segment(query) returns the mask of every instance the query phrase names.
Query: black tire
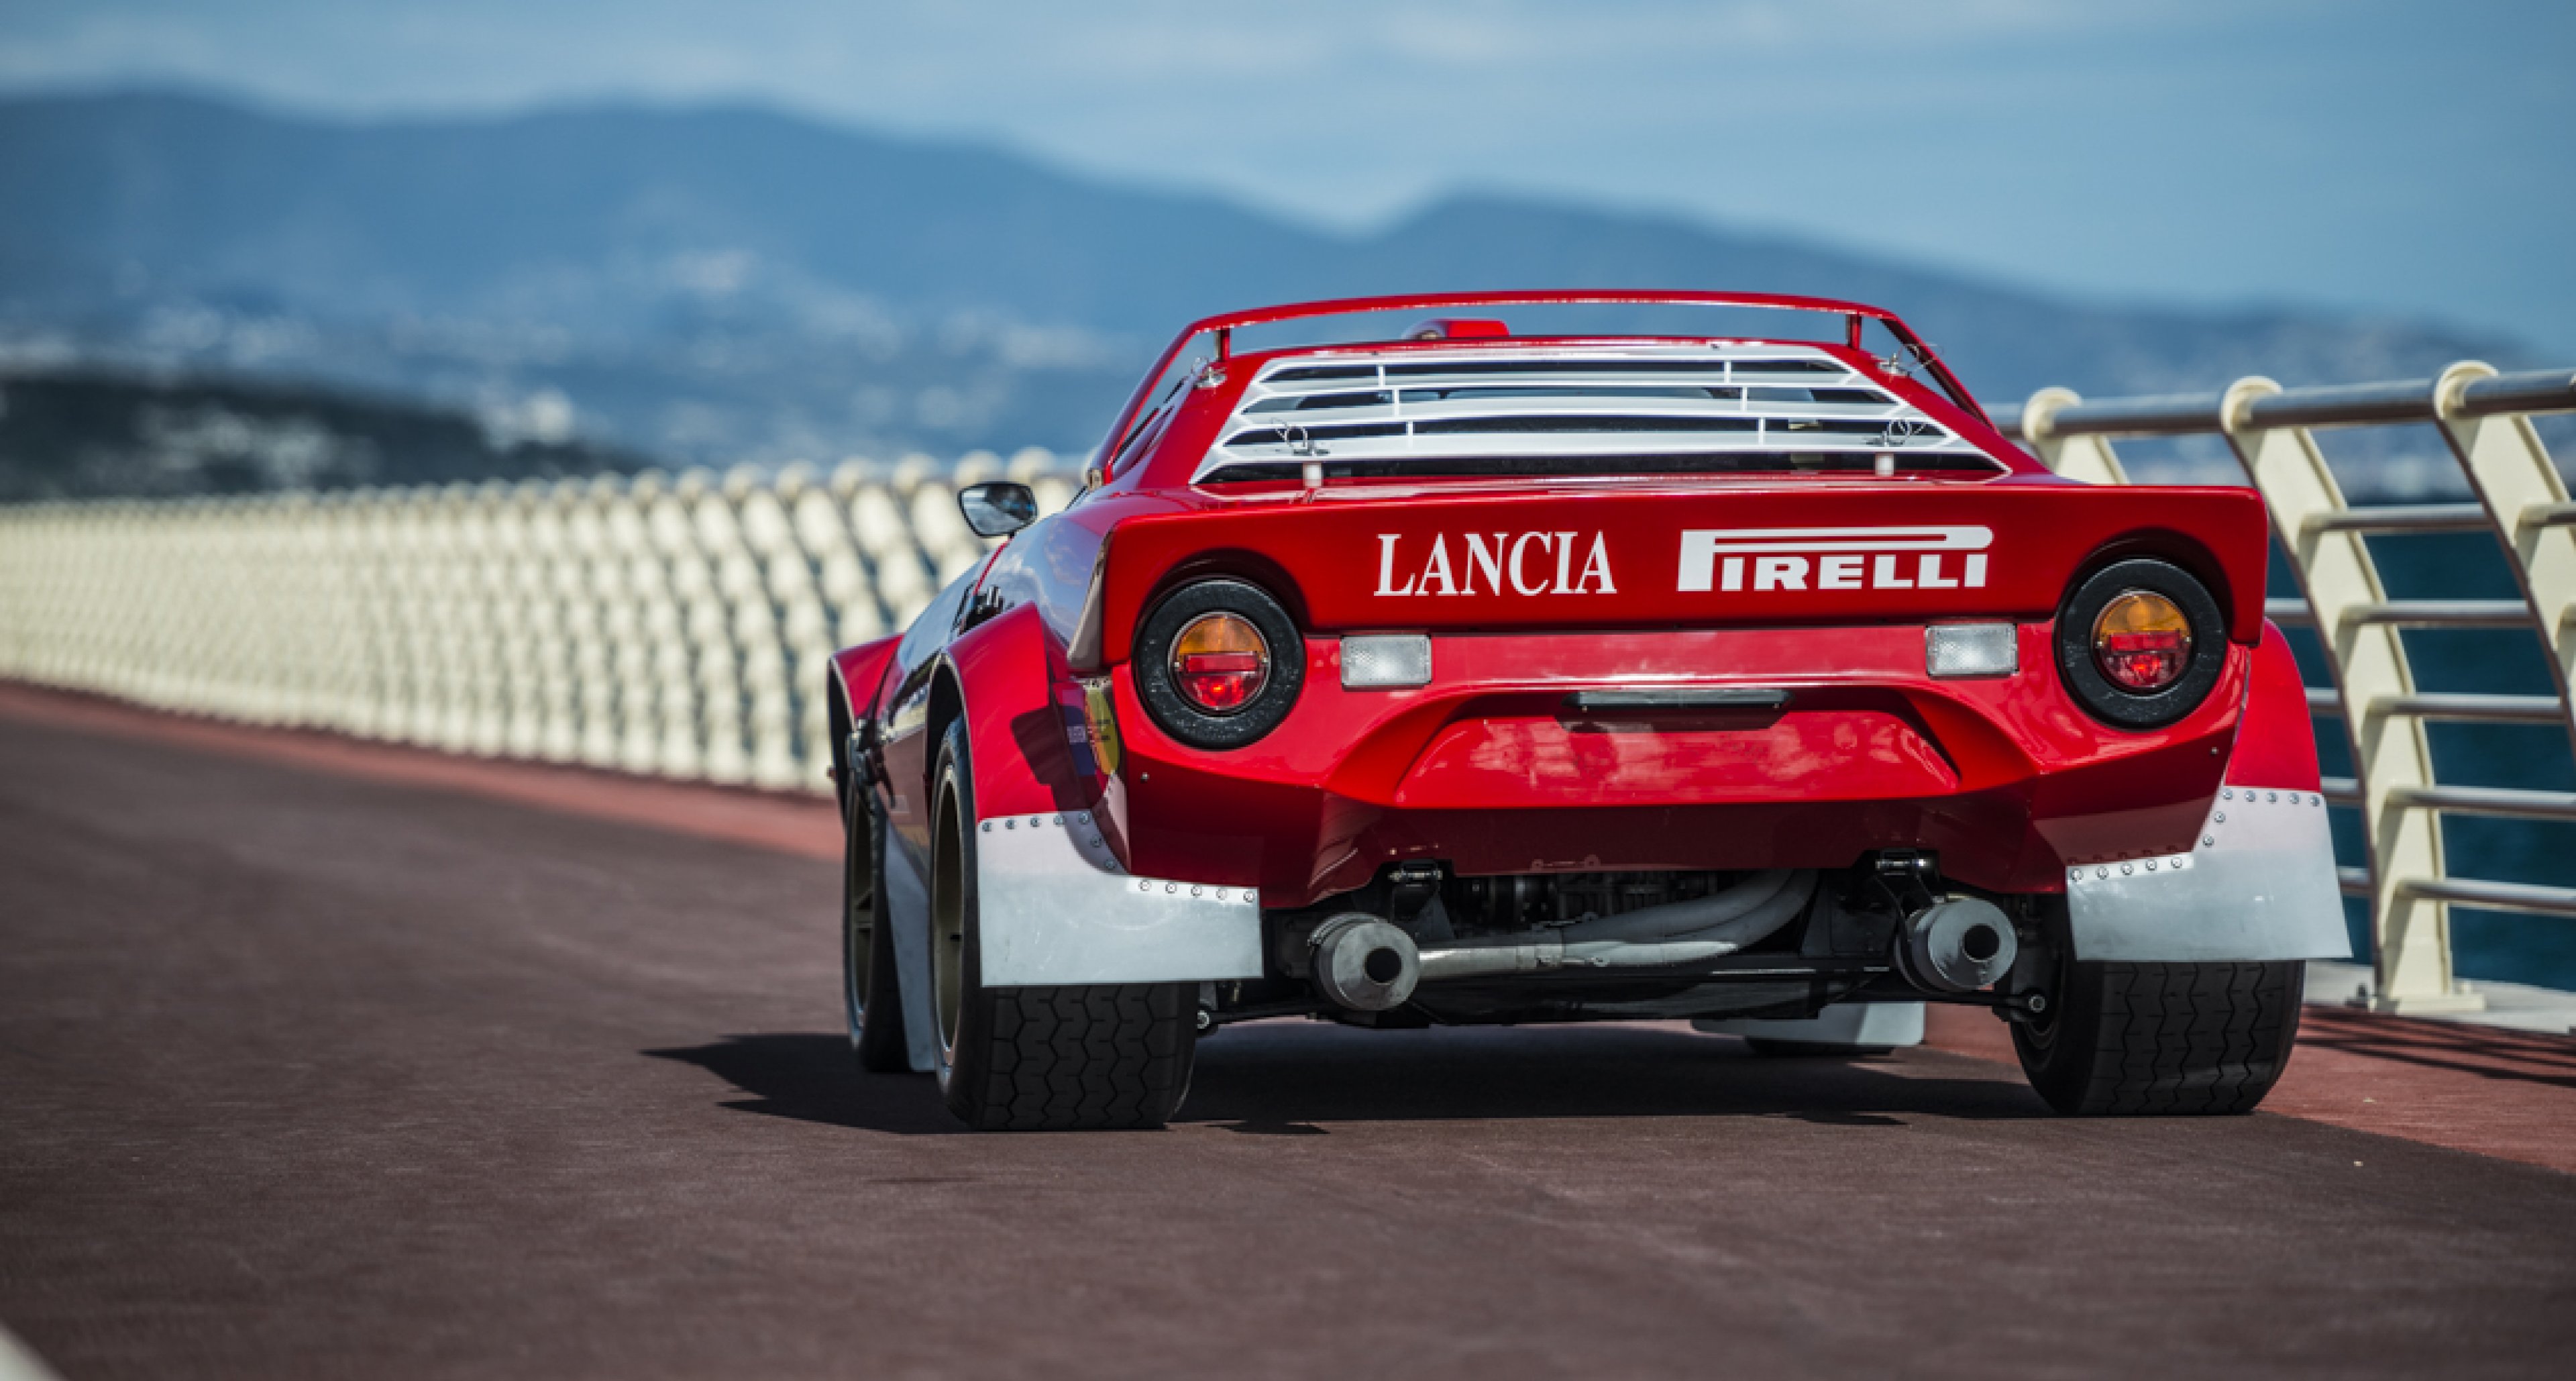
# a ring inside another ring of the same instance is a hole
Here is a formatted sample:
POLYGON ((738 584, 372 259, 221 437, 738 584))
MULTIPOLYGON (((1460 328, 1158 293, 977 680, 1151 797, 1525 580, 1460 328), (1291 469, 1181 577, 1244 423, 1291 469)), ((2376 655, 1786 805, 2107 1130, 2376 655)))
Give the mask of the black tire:
POLYGON ((1744 1037, 1754 1055, 1769 1058, 1838 1058, 1845 1059, 1881 1056, 1892 1053, 1893 1047, 1884 1045, 1860 1045, 1790 1040, 1761 1037, 1744 1037))
POLYGON ((1185 1097, 1194 1058, 1196 1003, 1192 984, 1155 984, 987 989, 981 984, 971 775, 967 771, 963 724, 952 726, 942 744, 933 783, 933 846, 930 921, 941 1088, 949 1111, 975 1130, 1077 1130, 1161 1127, 1185 1097))
POLYGON ((856 782, 847 815, 843 904, 844 993, 849 1038, 857 1061, 864 1070, 874 1073, 906 1072, 911 1068, 890 929, 883 921, 877 899, 884 858, 884 833, 881 817, 869 806, 866 784, 856 782))
POLYGON ((2029 1082, 2056 1111, 2069 1116, 2242 1114, 2254 1110, 2278 1079, 2293 1050, 2302 1000, 2302 962, 2230 963, 2075 963, 2067 966, 2048 1021, 2013 1024, 2014 1043, 2029 1082))

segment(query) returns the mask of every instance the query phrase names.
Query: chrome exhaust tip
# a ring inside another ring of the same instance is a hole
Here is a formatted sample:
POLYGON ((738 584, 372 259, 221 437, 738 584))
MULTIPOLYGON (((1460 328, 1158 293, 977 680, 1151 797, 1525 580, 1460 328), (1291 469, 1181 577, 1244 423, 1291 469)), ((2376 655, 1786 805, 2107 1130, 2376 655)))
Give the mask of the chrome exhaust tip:
POLYGON ((1972 993, 1989 987, 2010 971, 2017 956, 2018 942, 2012 923, 1997 906, 1976 897, 1952 896, 1914 913, 1904 924, 1897 943, 1897 963, 1908 981, 1929 992, 1972 993))
POLYGON ((1390 1010, 1410 1000, 1421 977, 1419 953, 1410 936, 1390 923, 1367 913, 1353 912, 1333 916, 1317 927, 1310 938, 1314 984, 1326 999, 1343 1008, 1372 1012, 1390 1010))

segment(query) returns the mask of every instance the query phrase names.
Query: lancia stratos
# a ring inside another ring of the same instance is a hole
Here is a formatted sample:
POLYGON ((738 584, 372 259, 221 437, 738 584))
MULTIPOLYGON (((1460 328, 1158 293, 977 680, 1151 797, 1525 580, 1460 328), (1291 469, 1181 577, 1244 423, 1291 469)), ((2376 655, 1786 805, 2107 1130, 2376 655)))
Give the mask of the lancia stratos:
POLYGON ((2035 1091, 2061 1114, 2242 1113, 2266 1095, 2293 1047, 2304 960, 2349 954, 2312 731, 2293 653, 2263 615, 2267 512, 2248 488, 2092 486, 2055 477, 2001 435, 1945 363, 1893 314, 1853 303, 1774 296, 1552 293, 1341 300, 1210 317, 1176 338, 1116 418, 1068 508, 1041 518, 1026 487, 981 483, 958 494, 973 530, 1006 541, 937 596, 902 635, 842 651, 829 670, 834 772, 849 833, 842 928, 848 1033, 865 1070, 935 1072, 948 1109, 976 1129, 1152 1127, 1174 1116, 1201 1040, 1230 1022, 1299 1016, 1379 1029, 1455 1024, 1683 1020, 1773 1053, 1847 1054, 1919 1041, 1926 1003, 1979 1005, 2003 1019, 2035 1091), (1630 308, 1658 334, 1515 325, 1630 308))

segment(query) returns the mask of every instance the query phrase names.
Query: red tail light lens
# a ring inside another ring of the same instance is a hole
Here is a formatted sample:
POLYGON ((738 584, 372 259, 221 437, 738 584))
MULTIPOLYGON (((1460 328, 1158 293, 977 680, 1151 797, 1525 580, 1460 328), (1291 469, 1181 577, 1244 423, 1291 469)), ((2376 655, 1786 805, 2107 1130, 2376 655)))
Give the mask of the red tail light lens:
POLYGON ((2113 599, 2095 620, 2091 638, 2096 665, 2113 685, 2140 694, 2158 692, 2177 682, 2192 663, 2192 635, 2189 621, 2174 600, 2154 592, 2132 590, 2113 599))
POLYGON ((1188 623, 1173 641, 1170 663, 1173 682, 1184 698, 1203 711, 1222 715, 1243 708, 1258 696, 1270 678, 1270 656, 1265 640, 1251 621, 1230 612, 1211 612, 1188 623))

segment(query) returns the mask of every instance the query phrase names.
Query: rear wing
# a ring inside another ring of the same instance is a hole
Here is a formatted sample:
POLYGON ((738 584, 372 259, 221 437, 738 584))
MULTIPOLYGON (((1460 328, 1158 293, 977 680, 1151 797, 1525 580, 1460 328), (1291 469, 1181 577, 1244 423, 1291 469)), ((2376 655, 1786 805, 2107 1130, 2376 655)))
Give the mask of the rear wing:
POLYGON ((1219 373, 1231 354, 1233 332, 1248 327, 1380 313, 1500 308, 1513 306, 1614 305, 1764 309, 1842 317, 1846 345, 1860 348, 1865 324, 1875 320, 1899 343, 1898 355, 1908 369, 1921 368, 1960 409, 1980 421, 1987 420, 1983 409, 1932 350, 1897 315, 1880 308, 1834 299, 1755 293, 1569 290, 1504 293, 1450 293, 1335 299, 1270 307, 1209 317, 1193 323, 1174 338, 1136 387, 1096 452, 1105 475, 1176 363, 1203 336, 1212 343, 1203 370, 1219 373))

